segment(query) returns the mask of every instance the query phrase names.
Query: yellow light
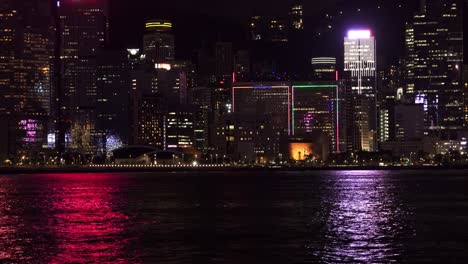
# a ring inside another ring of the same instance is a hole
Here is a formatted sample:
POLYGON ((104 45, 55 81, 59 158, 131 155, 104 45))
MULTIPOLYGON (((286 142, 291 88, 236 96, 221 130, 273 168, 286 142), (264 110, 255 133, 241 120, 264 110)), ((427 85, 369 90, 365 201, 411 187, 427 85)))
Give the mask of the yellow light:
POLYGON ((172 28, 172 23, 168 22, 149 22, 145 24, 146 28, 172 28))
POLYGON ((309 143, 291 143, 290 146, 290 154, 293 159, 297 161, 305 160, 306 159, 308 155, 312 154, 313 151, 312 150, 313 144, 309 143))

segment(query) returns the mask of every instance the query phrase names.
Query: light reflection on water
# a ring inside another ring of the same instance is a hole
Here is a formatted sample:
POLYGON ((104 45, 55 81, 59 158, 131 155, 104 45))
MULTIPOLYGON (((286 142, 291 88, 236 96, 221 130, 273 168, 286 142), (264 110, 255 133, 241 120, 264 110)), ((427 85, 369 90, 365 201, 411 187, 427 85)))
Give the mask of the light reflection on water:
POLYGON ((253 172, 141 174, 71 174, 0 176, 0 263, 239 263, 338 263, 443 262, 468 263, 468 180, 464 171, 449 171, 445 173, 385 171, 329 171, 325 172, 309 172, 265 173, 253 172))
POLYGON ((91 174, 73 174, 59 176, 60 188, 56 188, 49 199, 53 202, 48 212, 50 216, 48 226, 55 237, 57 245, 57 254, 52 257, 51 263, 79 262, 85 259, 96 263, 127 263, 122 254, 126 241, 123 234, 125 226, 129 218, 123 213, 113 208, 120 203, 115 196, 119 190, 115 188, 106 186, 104 179, 111 176, 102 175, 100 179, 91 174))
POLYGON ((398 260, 404 248, 398 241, 398 237, 413 232, 404 220, 410 212, 406 211, 405 205, 400 204, 395 196, 395 187, 386 171, 350 171, 341 173, 332 181, 332 194, 327 202, 332 204, 326 223, 325 241, 323 251, 319 253, 324 261, 332 263, 337 259, 353 262, 393 262, 398 260))

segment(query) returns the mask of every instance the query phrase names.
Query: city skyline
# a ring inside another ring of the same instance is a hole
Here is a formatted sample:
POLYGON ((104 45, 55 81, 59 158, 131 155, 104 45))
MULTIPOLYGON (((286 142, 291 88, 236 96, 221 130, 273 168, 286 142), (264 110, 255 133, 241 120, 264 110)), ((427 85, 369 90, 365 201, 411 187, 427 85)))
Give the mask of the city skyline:
MULTIPOLYGON (((113 30, 125 37, 126 31, 112 22, 116 17, 112 10, 119 2, 76 0, 53 1, 35 0, 29 3, 7 1, 0 5, 4 28, 0 37, 2 48, 2 100, 5 106, 1 110, 7 129, 1 155, 18 163, 40 159, 46 163, 56 162, 73 164, 139 162, 157 164, 159 158, 171 153, 185 161, 212 162, 214 157, 223 157, 223 162, 264 164, 277 163, 329 162, 363 152, 374 156, 374 162, 385 160, 380 156, 390 152, 402 162, 410 156, 409 162, 434 161, 436 155, 446 155, 453 147, 464 156, 468 131, 464 123, 466 106, 463 96, 463 7, 460 0, 422 0, 410 17, 403 14, 411 11, 405 3, 366 3, 361 9, 357 1, 353 4, 337 3, 336 10, 313 18, 310 6, 293 0, 277 15, 258 12, 239 12, 242 36, 226 38, 218 31, 230 31, 221 18, 217 24, 192 23, 200 31, 189 32, 178 27, 181 17, 170 18, 171 8, 168 4, 159 5, 169 14, 135 19, 139 46, 113 46, 113 30), (377 20, 378 15, 390 15, 397 10, 405 10, 397 23, 388 24, 385 16, 377 20), (112 151, 128 147, 129 158, 118 162, 112 151), (180 36, 187 38, 198 35, 196 40, 181 44, 180 36), (154 153, 139 153, 149 148, 159 149, 154 153), (382 25, 393 28, 394 33, 383 31, 382 25), (419 125, 414 134, 410 127, 411 123, 419 125), (425 157, 417 160, 413 152, 425 157)), ((206 2, 195 13, 210 10, 213 16, 218 5, 203 7, 206 2)))

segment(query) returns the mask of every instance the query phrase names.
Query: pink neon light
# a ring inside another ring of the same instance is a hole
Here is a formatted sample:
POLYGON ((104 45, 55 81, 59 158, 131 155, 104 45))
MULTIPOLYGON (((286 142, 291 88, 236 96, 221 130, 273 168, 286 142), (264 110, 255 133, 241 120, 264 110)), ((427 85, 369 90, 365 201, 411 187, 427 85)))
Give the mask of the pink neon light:
POLYGON ((367 39, 371 37, 371 31, 369 30, 352 30, 348 31, 348 38, 351 39, 367 39))
POLYGON ((236 75, 234 71, 232 74, 232 82, 235 83, 236 81, 236 75))
MULTIPOLYGON (((336 98, 337 98, 336 105, 336 141, 336 150, 338 154, 340 151, 340 136, 339 119, 339 87, 337 83, 336 90, 337 95, 336 98)), ((337 77, 338 75, 338 70, 337 72, 337 77)))
POLYGON ((336 81, 340 80, 339 79, 339 73, 337 69, 336 74, 336 81))

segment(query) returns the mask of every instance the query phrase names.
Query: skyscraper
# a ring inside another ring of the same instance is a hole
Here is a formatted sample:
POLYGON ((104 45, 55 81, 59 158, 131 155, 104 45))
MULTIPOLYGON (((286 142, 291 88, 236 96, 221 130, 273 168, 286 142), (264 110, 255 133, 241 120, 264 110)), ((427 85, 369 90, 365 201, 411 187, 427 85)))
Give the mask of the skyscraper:
POLYGON ((39 152, 45 142, 47 127, 47 120, 50 114, 50 58, 52 54, 52 45, 50 27, 50 2, 46 0, 18 1, 9 0, 0 2, 0 113, 3 131, 7 133, 1 135, 2 139, 6 139, 6 143, 1 145, 0 156, 6 155, 14 158, 19 155, 25 155, 29 157, 32 152, 39 152))
POLYGON ((336 58, 330 57, 318 57, 316 58, 312 58, 311 62, 312 66, 313 73, 313 78, 319 80, 333 81, 336 80, 337 74, 336 63, 336 58))
POLYGON ((291 29, 296 30, 304 30, 304 22, 303 5, 300 3, 296 3, 292 5, 291 8, 289 15, 290 15, 290 19, 291 29))
POLYGON ((175 43, 174 36, 172 30, 172 22, 165 20, 156 19, 158 20, 151 20, 146 22, 145 27, 145 34, 143 40, 143 52, 146 57, 146 59, 156 63, 172 63, 175 59, 175 43))
POLYGON ((234 146, 234 158, 240 160, 244 160, 247 155, 247 160, 256 160, 259 162, 274 161, 282 154, 281 151, 285 144, 284 139, 288 137, 291 133, 291 88, 289 83, 277 82, 269 83, 236 83, 232 89, 232 109, 233 115, 227 129, 229 133, 226 137, 232 139, 234 146))
POLYGON ((420 13, 415 14, 411 22, 407 23, 406 34, 406 49, 407 79, 406 91, 411 99, 425 104, 426 134, 436 135, 444 138, 454 136, 455 132, 463 127, 463 90, 462 75, 463 53, 463 1, 457 0, 429 0, 422 1, 420 13))
POLYGON ((232 43, 228 42, 217 42, 215 46, 215 74, 218 81, 231 81, 233 72, 233 50, 232 43))
POLYGON ((356 151, 376 151, 377 123, 376 96, 376 44, 375 39, 372 35, 370 30, 350 30, 344 41, 344 69, 349 81, 350 95, 352 98, 347 99, 352 102, 353 128, 348 132, 352 133, 353 149, 356 151))
POLYGON ((342 151, 341 142, 343 139, 340 130, 342 122, 340 114, 340 88, 338 83, 334 81, 329 82, 312 82, 294 83, 292 86, 292 102, 291 117, 292 135, 310 140, 315 140, 321 137, 326 138, 328 142, 325 143, 331 152, 338 152, 342 151))
MULTIPOLYGON (((97 136, 96 129, 96 108, 98 96, 97 75, 97 64, 96 57, 101 47, 107 42, 109 26, 106 1, 62 1, 60 5, 61 34, 62 42, 61 52, 62 76, 63 81, 60 87, 55 87, 56 93, 60 100, 63 111, 60 117, 66 133, 66 146, 79 152, 89 154, 95 152, 97 136)), ((59 136, 57 140, 62 141, 59 136)))

